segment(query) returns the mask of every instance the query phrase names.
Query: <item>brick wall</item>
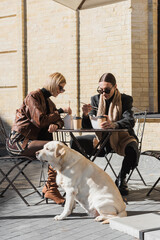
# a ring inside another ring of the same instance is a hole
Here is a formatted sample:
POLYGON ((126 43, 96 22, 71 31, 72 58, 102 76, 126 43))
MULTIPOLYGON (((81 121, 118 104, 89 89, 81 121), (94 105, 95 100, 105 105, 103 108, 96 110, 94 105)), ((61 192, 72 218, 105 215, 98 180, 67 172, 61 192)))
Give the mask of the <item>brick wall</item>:
POLYGON ((156 0, 149 0, 148 9, 148 44, 149 52, 148 50, 149 58, 148 60, 149 64, 149 107, 150 111, 157 111, 158 109, 158 101, 157 103, 158 95, 158 91, 157 72, 157 51, 158 53, 157 44, 157 7, 158 1, 156 0))
POLYGON ((159 138, 160 134, 160 121, 158 122, 154 120, 146 122, 145 127, 143 142, 142 147, 142 151, 149 150, 160 150, 160 142, 159 138))
POLYGON ((139 1, 137 0, 132 0, 132 6, 131 4, 132 14, 132 67, 132 94, 134 98, 134 101, 135 105, 141 109, 148 109, 149 107, 149 94, 148 89, 149 91, 148 70, 148 4, 146 0, 139 1))
POLYGON ((131 84, 131 27, 130 29, 131 22, 130 1, 126 1, 124 2, 120 2, 116 4, 112 4, 102 7, 96 9, 92 9, 81 11, 80 16, 81 25, 80 23, 81 36, 80 38, 81 48, 81 63, 80 67, 81 69, 81 97, 83 102, 89 102, 91 95, 96 94, 96 90, 99 78, 102 74, 106 72, 112 72, 115 76, 117 80, 118 87, 121 92, 132 93, 131 84), (85 87, 88 85, 89 83, 89 87, 85 87))
POLYGON ((15 114, 15 110, 21 100, 21 91, 20 87, 21 71, 21 32, 20 5, 20 1, 13 0, 11 5, 9 0, 0 0, 0 30, 1 28, 0 35, 0 114, 2 118, 5 122, 5 125, 9 128, 13 122, 13 119, 15 114))
POLYGON ((68 105, 68 101, 71 100, 71 107, 76 111, 76 45, 76 16, 74 11, 54 2, 49 0, 45 1, 41 0, 31 0, 27 2, 27 10, 28 22, 27 26, 28 36, 28 90, 30 91, 43 86, 43 85, 49 74, 56 72, 61 72, 65 76, 67 81, 67 85, 65 86, 66 92, 58 96, 57 99, 53 98, 51 99, 56 103, 58 107, 68 105))

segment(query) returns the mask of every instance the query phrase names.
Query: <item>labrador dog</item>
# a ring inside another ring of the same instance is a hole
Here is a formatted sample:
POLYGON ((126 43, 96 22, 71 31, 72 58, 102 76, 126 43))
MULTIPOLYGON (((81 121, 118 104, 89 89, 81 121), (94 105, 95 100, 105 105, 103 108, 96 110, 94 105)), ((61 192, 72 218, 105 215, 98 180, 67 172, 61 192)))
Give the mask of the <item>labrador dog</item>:
POLYGON ((89 215, 95 217, 95 221, 103 221, 103 223, 109 223, 109 220, 114 217, 123 217, 127 216, 126 212, 125 210, 126 206, 122 198, 118 189, 115 184, 106 172, 105 172, 95 164, 87 159, 81 154, 62 143, 57 141, 52 141, 44 145, 44 148, 36 153, 36 156, 40 161, 47 160, 49 164, 57 170, 57 175, 56 180, 57 184, 63 188, 66 193, 66 200, 63 212, 59 215, 55 216, 54 220, 61 220, 65 218, 72 213, 74 206, 76 201, 84 208, 89 215))

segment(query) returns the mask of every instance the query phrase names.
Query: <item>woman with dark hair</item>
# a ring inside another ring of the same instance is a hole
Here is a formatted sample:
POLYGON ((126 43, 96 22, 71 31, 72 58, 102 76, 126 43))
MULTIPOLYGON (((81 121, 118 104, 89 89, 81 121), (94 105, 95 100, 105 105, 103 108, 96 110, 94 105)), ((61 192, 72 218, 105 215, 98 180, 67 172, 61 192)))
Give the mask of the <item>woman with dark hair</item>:
MULTIPOLYGON (((50 75, 48 80, 42 89, 38 89, 29 93, 24 100, 20 108, 16 110, 16 116, 15 121, 12 127, 10 135, 6 145, 9 155, 21 155, 35 157, 35 152, 43 148, 44 145, 49 141, 53 140, 52 136, 52 132, 56 131, 58 128, 62 128, 64 124, 59 114, 67 111, 70 115, 72 111, 71 111, 70 107, 63 109, 57 109, 55 104, 50 99, 51 96, 56 97, 61 93, 65 92, 64 87, 66 83, 66 80, 62 74, 57 72, 50 75)), ((56 171, 49 165, 48 172, 48 180, 46 184, 42 191, 46 199, 51 199, 59 204, 64 204, 64 198, 60 194, 56 182, 56 171)))
MULTIPOLYGON (((106 73, 101 76, 99 80, 99 84, 97 90, 98 94, 92 97, 91 98, 91 104, 86 104, 82 106, 83 115, 82 124, 83 128, 92 128, 91 122, 89 116, 97 116, 104 115, 107 120, 101 123, 101 128, 104 129, 111 128, 124 129, 128 129, 128 132, 116 132, 112 134, 104 150, 107 153, 111 152, 112 149, 120 155, 124 156, 122 166, 118 177, 115 182, 120 191, 122 195, 127 195, 129 192, 127 184, 125 179, 127 174, 138 165, 138 149, 137 138, 134 132, 133 128, 135 123, 132 109, 133 99, 130 95, 122 94, 118 90, 115 77, 112 73, 106 73), (91 106, 98 108, 98 111, 94 110, 96 109, 91 106)), ((95 135, 85 135, 87 136, 77 137, 79 142, 88 154, 92 153, 93 146, 97 138, 95 135)), ((73 140, 71 143, 71 147, 78 151, 78 150, 73 140)))

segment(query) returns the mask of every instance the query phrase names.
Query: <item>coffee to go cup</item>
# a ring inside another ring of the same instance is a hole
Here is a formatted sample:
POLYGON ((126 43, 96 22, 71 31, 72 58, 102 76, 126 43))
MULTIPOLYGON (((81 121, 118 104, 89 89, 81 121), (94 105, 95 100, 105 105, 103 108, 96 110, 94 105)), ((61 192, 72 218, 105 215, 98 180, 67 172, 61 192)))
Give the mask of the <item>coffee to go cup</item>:
POLYGON ((98 125, 100 129, 102 127, 100 126, 102 122, 106 121, 106 117, 104 116, 98 116, 98 125))
POLYGON ((80 117, 75 117, 77 116, 73 117, 73 124, 74 130, 81 129, 82 122, 82 118, 80 117))

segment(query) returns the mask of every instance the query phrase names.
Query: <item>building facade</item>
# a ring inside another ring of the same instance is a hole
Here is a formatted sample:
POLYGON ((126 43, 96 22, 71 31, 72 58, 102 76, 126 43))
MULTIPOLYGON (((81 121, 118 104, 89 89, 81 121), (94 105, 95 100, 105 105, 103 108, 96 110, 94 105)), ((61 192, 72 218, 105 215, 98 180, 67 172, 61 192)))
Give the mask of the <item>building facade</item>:
MULTIPOLYGON (((121 0, 101 7, 83 10, 78 13, 51 0, 0 0, 0 99, 0 114, 8 130, 9 130, 14 120, 16 110, 20 105, 28 92, 42 87, 49 74, 59 71, 65 76, 67 81, 66 92, 56 98, 52 99, 58 107, 63 107, 70 103, 72 109, 74 114, 81 114, 81 102, 89 103, 92 95, 96 94, 97 84, 100 76, 106 72, 111 72, 115 75, 120 92, 132 95, 134 100, 134 106, 142 110, 147 110, 151 112, 157 112, 159 108, 158 87, 158 35, 158 0, 121 0)), ((154 121, 146 124, 143 149, 160 149, 160 123, 154 121)))

